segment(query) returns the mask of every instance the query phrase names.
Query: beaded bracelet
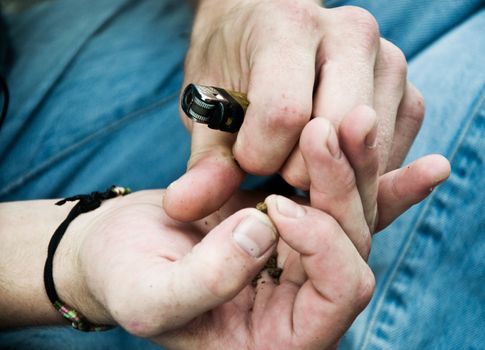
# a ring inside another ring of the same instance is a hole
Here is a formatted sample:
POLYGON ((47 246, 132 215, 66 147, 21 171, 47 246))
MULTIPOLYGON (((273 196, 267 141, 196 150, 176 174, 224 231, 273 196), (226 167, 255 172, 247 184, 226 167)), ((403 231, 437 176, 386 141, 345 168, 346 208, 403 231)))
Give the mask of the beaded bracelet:
POLYGON ((65 318, 70 321, 73 328, 78 330, 88 332, 95 331, 95 332, 108 330, 113 328, 113 326, 105 325, 97 325, 90 322, 80 313, 60 300, 55 287, 53 277, 53 261, 55 252, 70 223, 79 215, 93 210, 101 206, 102 201, 119 196, 123 196, 132 192, 129 188, 113 186, 102 192, 94 192, 88 195, 78 195, 64 199, 54 204, 58 205, 62 205, 69 201, 78 201, 71 210, 66 218, 56 230, 51 238, 48 247, 48 252, 44 268, 44 283, 47 295, 56 310, 65 318))

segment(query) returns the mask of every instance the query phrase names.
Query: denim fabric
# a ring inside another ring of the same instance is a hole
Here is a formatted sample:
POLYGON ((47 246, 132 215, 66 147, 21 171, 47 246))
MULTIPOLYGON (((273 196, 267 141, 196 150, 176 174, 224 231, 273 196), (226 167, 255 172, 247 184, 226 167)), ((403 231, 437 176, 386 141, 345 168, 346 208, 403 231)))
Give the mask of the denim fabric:
MULTIPOLYGON (((23 13, 6 15, 12 47, 13 65, 7 77, 11 93, 11 106, 4 126, 0 131, 0 200, 59 197, 102 189, 112 184, 126 185, 134 189, 164 187, 184 173, 190 149, 190 137, 178 118, 178 96, 182 79, 183 62, 191 27, 192 13, 183 1, 173 0, 118 1, 110 0, 65 0, 42 3, 23 13)), ((119 329, 97 334, 80 333, 68 327, 49 327, 0 332, 0 349, 31 350, 80 349, 161 349, 146 339, 136 338, 119 329)))
MULTIPOLYGON (((383 232, 378 234, 374 239, 370 262, 377 279, 376 291, 370 304, 354 323, 340 344, 340 349, 485 349, 485 217, 484 213, 485 201, 485 12, 482 1, 394 2, 378 7, 378 1, 368 1, 364 6, 378 18, 383 35, 403 48, 409 60, 409 78, 421 91, 425 97, 427 108, 424 124, 407 158, 406 163, 428 153, 442 153, 452 162, 452 173, 448 181, 434 190, 429 199, 409 211, 383 232), (433 2, 434 8, 427 11, 399 11, 404 8, 430 7, 433 2), (415 20, 416 26, 407 25, 415 20)), ((349 1, 360 5, 365 1, 349 1)))
POLYGON ((80 332, 70 327, 34 327, 13 331, 0 332, 0 349, 3 350, 159 350, 163 348, 145 339, 135 337, 118 328, 106 332, 94 333, 86 333, 80 332))
POLYGON ((14 64, 7 78, 11 92, 11 106, 3 129, 0 134, 0 200, 56 197, 102 189, 114 183, 129 186, 135 189, 165 187, 184 172, 189 153, 190 139, 178 118, 178 96, 182 79, 183 60, 188 43, 191 23, 191 11, 178 0, 155 1, 68 0, 47 2, 18 15, 7 16, 13 50, 14 64))
MULTIPOLYGON (((4 127, 0 132, 0 200, 65 196, 99 189, 115 183, 138 189, 164 186, 183 173, 188 156, 190 139, 178 120, 178 95, 182 78, 182 65, 190 31, 191 13, 183 1, 171 0, 65 0, 48 2, 20 14, 6 16, 10 31, 14 62, 7 78, 12 92, 11 108, 4 127)), ((370 305, 356 321, 339 346, 344 349, 484 349, 485 309, 485 218, 484 214, 485 110, 485 14, 482 1, 399 1, 356 0, 352 1, 327 1, 327 6, 352 4, 365 7, 378 18, 383 36, 400 46, 409 58, 409 78, 423 93, 427 102, 427 113, 423 127, 406 161, 431 152, 443 153, 451 160, 453 171, 449 181, 435 190, 428 200, 412 209, 384 232, 375 237, 370 263, 377 277, 376 291, 370 305)), ((131 336, 119 329, 100 334, 83 334, 64 326, 0 332, 0 349, 149 349, 158 347, 145 340, 131 336)))
POLYGON ((398 0, 385 1, 379 0, 324 0, 326 7, 333 7, 347 5, 351 5, 364 8, 373 14, 379 24, 381 35, 395 44, 403 51, 409 60, 446 33, 466 20, 484 6, 485 1, 481 0, 434 0, 420 1, 398 0))

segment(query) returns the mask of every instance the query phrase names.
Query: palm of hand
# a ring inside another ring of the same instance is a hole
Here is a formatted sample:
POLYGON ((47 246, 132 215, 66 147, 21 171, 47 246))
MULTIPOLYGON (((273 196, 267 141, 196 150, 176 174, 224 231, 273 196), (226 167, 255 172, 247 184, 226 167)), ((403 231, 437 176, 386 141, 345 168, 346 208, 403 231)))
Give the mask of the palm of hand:
MULTIPOLYGON (((212 258, 218 254, 216 245, 212 244, 213 255, 199 243, 206 237, 213 236, 217 240, 223 237, 227 220, 219 225, 224 219, 241 207, 253 206, 258 200, 255 195, 238 194, 223 208, 214 214, 194 223, 179 223, 170 218, 162 211, 162 193, 158 191, 144 191, 108 202, 90 223, 81 250, 82 267, 89 291, 106 311, 102 314, 87 313, 88 317, 98 322, 115 322, 136 335, 149 337, 166 346, 181 348, 273 348, 279 344, 300 346, 299 342, 321 346, 323 340, 315 336, 315 328, 326 329, 333 316, 322 318, 321 313, 333 314, 332 299, 323 302, 328 311, 318 310, 314 318, 308 311, 319 307, 313 300, 323 298, 307 278, 304 268, 305 262, 301 263, 299 255, 280 239, 277 248, 281 262, 286 265, 279 285, 274 284, 268 276, 263 275, 256 289, 250 284, 253 276, 260 270, 271 251, 264 255, 258 262, 240 266, 242 277, 234 277, 233 263, 240 263, 235 257, 232 263, 230 254, 225 256, 228 266, 227 270, 212 258), (205 249, 203 255, 197 253, 200 249, 205 249), (318 322, 311 324, 318 317, 318 322)), ((323 343, 330 344, 336 341, 338 336, 335 332, 328 332, 328 338, 323 343)), ((353 316, 342 322, 346 327, 353 316)), ((351 242, 347 239, 348 247, 353 249, 351 242)))

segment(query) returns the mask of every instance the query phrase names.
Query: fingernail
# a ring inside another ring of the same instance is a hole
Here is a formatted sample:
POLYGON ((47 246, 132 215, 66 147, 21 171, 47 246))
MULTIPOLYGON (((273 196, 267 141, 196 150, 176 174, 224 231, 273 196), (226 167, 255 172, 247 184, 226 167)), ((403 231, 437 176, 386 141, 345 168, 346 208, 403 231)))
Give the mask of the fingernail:
POLYGON ((332 125, 330 123, 329 128, 329 132, 327 138, 327 146, 329 150, 329 151, 333 158, 338 159, 341 157, 341 152, 338 141, 336 133, 334 130, 332 125))
POLYGON ((303 207, 296 203, 285 197, 281 196, 280 197, 278 194, 276 203, 278 212, 279 212, 283 215, 292 218, 298 218, 303 217, 306 213, 303 207))
POLYGON ((377 119, 376 121, 372 127, 367 134, 364 141, 366 147, 370 149, 374 149, 376 147, 377 141, 377 119))
POLYGON ((178 181, 179 180, 176 180, 172 182, 167 188, 167 189, 171 189, 175 187, 177 185, 178 181))
POLYGON ((239 223, 233 233, 233 237, 237 244, 252 257, 259 258, 276 242, 276 231, 268 224, 253 216, 248 216, 239 223))

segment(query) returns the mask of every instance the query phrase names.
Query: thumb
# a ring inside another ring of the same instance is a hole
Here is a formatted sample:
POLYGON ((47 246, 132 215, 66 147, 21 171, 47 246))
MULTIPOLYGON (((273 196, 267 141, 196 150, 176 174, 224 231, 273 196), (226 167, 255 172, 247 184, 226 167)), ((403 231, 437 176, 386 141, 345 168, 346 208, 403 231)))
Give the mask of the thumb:
POLYGON ((144 332, 135 334, 146 336, 155 336, 184 325, 195 318, 235 297, 244 287, 248 286, 251 280, 264 265, 270 256, 276 245, 277 237, 276 230, 268 217, 255 209, 243 209, 230 217, 216 227, 186 255, 181 259, 149 273, 154 275, 151 281, 160 281, 152 286, 156 291, 156 298, 149 308, 152 312, 159 309, 159 317, 147 317, 144 311, 139 322, 144 325, 144 332), (156 319, 156 323, 150 321, 156 319))
POLYGON ((220 208, 238 188, 244 178, 244 173, 235 161, 231 150, 235 136, 215 130, 208 129, 207 126, 194 123, 192 131, 192 140, 191 155, 188 165, 188 170, 184 175, 169 186, 164 197, 163 204, 164 209, 169 216, 180 221, 193 221, 204 217, 220 208))

